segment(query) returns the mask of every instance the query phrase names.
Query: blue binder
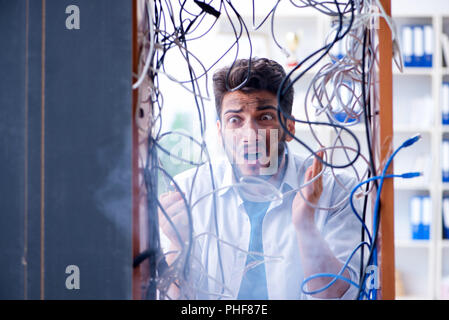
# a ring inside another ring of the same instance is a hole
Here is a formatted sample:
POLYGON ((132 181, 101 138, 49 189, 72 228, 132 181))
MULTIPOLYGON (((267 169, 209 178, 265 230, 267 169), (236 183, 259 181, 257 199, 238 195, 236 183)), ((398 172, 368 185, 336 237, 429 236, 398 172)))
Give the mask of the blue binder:
POLYGON ((443 238, 445 239, 449 239, 449 197, 445 197, 444 199, 443 197, 443 238))
POLYGON ((449 139, 444 139, 442 143, 442 160, 441 158, 442 166, 442 181, 445 182, 449 182, 449 139))
POLYGON ((422 212, 421 213, 421 223, 422 227, 421 232, 421 239, 426 240, 430 239, 430 227, 432 219, 432 205, 430 196, 422 196, 421 199, 422 212))
POLYGON ((420 239, 421 233, 420 223, 421 221, 421 200, 419 196, 415 196, 410 199, 410 213, 411 231, 412 239, 420 239))
POLYGON ((434 43, 433 32, 433 27, 430 25, 425 25, 424 28, 424 67, 432 67, 433 54, 434 48, 433 41, 434 43))
POLYGON ((449 125, 449 82, 443 82, 442 85, 442 96, 441 94, 442 101, 441 105, 442 115, 442 124, 445 125, 449 125))
POLYGON ((431 200, 429 196, 413 196, 410 201, 410 212, 411 230, 412 240, 428 240, 430 237, 430 229, 432 217, 432 209, 431 200))
POLYGON ((404 25, 402 28, 402 43, 404 66, 407 67, 432 67, 433 54, 434 48, 433 39, 433 27, 430 25, 418 25, 404 25))
POLYGON ((413 44, 413 27, 410 25, 404 25, 402 28, 402 41, 404 66, 407 67, 413 67, 414 65, 413 44))
POLYGON ((424 30, 423 26, 419 25, 415 25, 413 28, 413 50, 414 62, 414 66, 418 67, 422 67, 425 65, 424 48, 424 30))

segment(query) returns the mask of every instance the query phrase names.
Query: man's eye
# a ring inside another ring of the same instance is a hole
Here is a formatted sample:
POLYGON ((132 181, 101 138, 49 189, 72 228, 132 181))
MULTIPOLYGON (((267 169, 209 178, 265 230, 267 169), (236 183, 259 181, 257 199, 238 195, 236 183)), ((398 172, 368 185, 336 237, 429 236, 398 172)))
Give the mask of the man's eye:
POLYGON ((238 123, 240 119, 239 118, 234 116, 235 117, 231 117, 228 119, 228 123, 233 124, 234 124, 238 123))
POLYGON ((265 114, 261 116, 261 120, 264 121, 268 121, 273 120, 274 117, 270 114, 265 114))

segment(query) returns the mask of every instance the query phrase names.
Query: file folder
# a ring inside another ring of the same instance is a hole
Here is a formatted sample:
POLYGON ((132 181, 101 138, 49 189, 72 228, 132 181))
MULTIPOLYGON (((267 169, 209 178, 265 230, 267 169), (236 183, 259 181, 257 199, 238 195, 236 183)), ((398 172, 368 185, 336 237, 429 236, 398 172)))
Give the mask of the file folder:
POLYGON ((416 66, 420 67, 424 66, 425 59, 424 58, 424 36, 423 27, 416 24, 413 28, 413 44, 414 66, 416 66))
MULTIPOLYGON (((354 102, 354 97, 352 93, 348 88, 352 87, 351 83, 347 81, 344 81, 347 87, 343 86, 340 87, 339 90, 341 101, 338 101, 338 107, 334 109, 334 118, 340 123, 344 123, 348 124, 353 123, 357 120, 357 117, 351 117, 351 114, 348 114, 340 103, 340 102, 345 105, 352 107, 354 102)), ((354 108, 353 112, 357 114, 361 111, 357 104, 354 108)))
POLYGON ((428 240, 430 237, 430 232, 432 217, 432 205, 430 196, 413 196, 410 201, 410 211, 411 231, 413 240, 428 240))
POLYGON ((434 44, 433 27, 430 25, 423 25, 415 24, 413 25, 404 25, 402 28, 402 43, 404 66, 407 67, 432 67, 433 54, 434 50, 434 44))
POLYGON ((449 197, 445 197, 444 199, 443 197, 443 238, 445 239, 449 239, 449 197))
POLYGON ((433 51, 433 29, 431 25, 425 25, 424 28, 424 67, 432 67, 433 51))
POLYGON ((412 239, 420 239, 421 230, 420 226, 421 218, 421 200, 419 196, 415 196, 411 198, 410 203, 410 217, 411 227, 412 239))
POLYGON ((432 219, 432 205, 430 196, 426 196, 421 198, 422 209, 421 224, 422 225, 421 230, 421 239, 426 240, 430 239, 430 227, 432 219))
POLYGON ((441 158, 442 164, 442 178, 443 182, 449 182, 449 139, 444 139, 442 145, 442 160, 441 158))
POLYGON ((402 35, 403 53, 404 57, 403 58, 405 67, 409 67, 414 66, 413 51, 413 31, 412 26, 406 25, 402 27, 402 35))
POLYGON ((449 82, 443 82, 442 87, 442 102, 441 106, 442 112, 442 124, 445 125, 449 125, 449 82))

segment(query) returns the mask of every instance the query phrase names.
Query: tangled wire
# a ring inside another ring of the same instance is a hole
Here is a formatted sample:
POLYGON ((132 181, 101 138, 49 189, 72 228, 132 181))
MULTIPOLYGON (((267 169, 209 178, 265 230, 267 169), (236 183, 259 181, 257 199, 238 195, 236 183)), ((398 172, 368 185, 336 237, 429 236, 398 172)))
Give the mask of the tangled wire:
MULTIPOLYGON (((205 102, 210 100, 208 87, 210 71, 225 57, 233 55, 232 67, 237 59, 241 58, 240 47, 244 40, 249 47, 249 60, 253 55, 252 35, 245 20, 230 0, 190 1, 144 0, 140 39, 141 47, 141 71, 132 87, 140 92, 140 112, 137 121, 139 132, 139 165, 141 169, 141 194, 144 200, 142 206, 147 213, 148 229, 147 250, 134 259, 134 268, 147 258, 149 262, 149 278, 144 291, 146 299, 171 299, 169 288, 174 285, 180 288, 182 297, 193 299, 202 291, 188 276, 192 268, 199 269, 202 276, 218 283, 222 288, 221 294, 210 297, 218 299, 231 297, 231 292, 224 281, 220 248, 225 246, 254 255, 262 255, 265 261, 282 258, 244 250, 220 238, 217 225, 214 233, 193 235, 192 209, 199 200, 192 202, 192 192, 182 195, 188 215, 188 239, 179 252, 162 252, 157 210, 160 209, 181 241, 181 235, 159 201, 158 197, 161 181, 168 187, 179 188, 174 178, 165 167, 161 155, 169 156, 196 169, 193 181, 194 185, 200 166, 207 166, 210 172, 212 191, 202 197, 212 197, 214 210, 211 214, 216 215, 216 194, 220 189, 216 188, 210 154, 205 136, 207 121, 205 102), (164 77, 191 94, 196 113, 200 139, 181 131, 163 131, 164 94, 168 93, 160 83, 160 77, 164 77), (233 42, 224 52, 220 52, 211 64, 205 65, 191 48, 193 43, 200 41, 219 25, 218 20, 233 28, 233 42), (193 255, 196 241, 205 235, 216 238, 222 279, 212 279, 193 255), (181 157, 163 146, 161 140, 174 136, 186 138, 198 147, 199 156, 195 159, 181 157), (177 79, 167 68, 166 57, 174 51, 182 58, 182 65, 175 66, 187 75, 187 79, 177 79), (165 259, 171 255, 177 256, 169 266, 165 259)), ((364 198, 363 213, 355 213, 361 222, 360 243, 354 251, 361 251, 360 277, 358 298, 375 298, 375 291, 365 291, 366 266, 376 262, 375 255, 377 232, 372 235, 366 222, 368 210, 368 200, 371 190, 378 187, 377 179, 364 183, 371 177, 376 176, 382 163, 376 163, 377 151, 374 147, 376 134, 376 97, 378 54, 375 26, 377 19, 384 18, 392 31, 398 66, 402 65, 394 25, 390 17, 386 15, 378 0, 336 0, 332 1, 290 0, 291 12, 311 8, 333 20, 324 44, 302 60, 286 75, 277 92, 278 102, 282 100, 284 94, 307 73, 315 74, 307 87, 304 103, 305 119, 296 119, 279 107, 277 111, 281 126, 295 141, 307 150, 309 156, 319 159, 332 173, 336 182, 347 192, 347 197, 331 208, 308 204, 320 210, 333 210, 355 197, 364 198), (292 134, 285 128, 287 119, 306 125, 320 149, 314 151, 310 143, 292 134), (361 187, 354 193, 340 180, 334 171, 345 168, 352 170, 361 187), (319 137, 317 130, 325 126, 335 132, 335 138, 327 146, 319 137), (362 153, 359 139, 351 127, 363 127, 368 148, 366 154, 362 153), (337 44, 344 48, 344 56, 336 56, 333 49, 337 44), (336 152, 343 152, 344 162, 337 161, 336 152), (369 246, 368 259, 365 258, 364 246, 369 246), (321 151, 325 151, 323 159, 316 155, 321 151), (312 113, 319 120, 312 120, 312 113)), ((281 1, 277 0, 267 14, 256 25, 256 3, 252 0, 252 31, 257 30, 270 21, 271 39, 282 54, 287 52, 275 35, 276 20, 275 15, 281 1)), ((230 91, 238 90, 245 85, 251 73, 251 67, 249 63, 246 79, 235 88, 226 87, 230 91)), ((273 199, 283 197, 275 190, 270 190, 273 199)), ((314 180, 301 185, 296 191, 303 197, 301 190, 314 180)), ((380 215, 372 224, 378 227, 380 215)), ((240 184, 251 183, 241 180, 240 184)))

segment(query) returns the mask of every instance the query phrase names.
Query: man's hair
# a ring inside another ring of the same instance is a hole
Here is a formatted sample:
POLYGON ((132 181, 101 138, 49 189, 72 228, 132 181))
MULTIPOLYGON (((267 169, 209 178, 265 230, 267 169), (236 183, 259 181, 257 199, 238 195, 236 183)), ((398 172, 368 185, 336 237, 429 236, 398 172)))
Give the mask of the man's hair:
MULTIPOLYGON (((251 66, 250 75, 248 80, 240 90, 244 92, 251 92, 259 90, 265 90, 276 95, 279 87, 286 74, 282 66, 278 63, 272 60, 265 58, 253 58, 250 60, 251 66)), ((240 59, 235 61, 234 65, 222 68, 215 72, 213 78, 213 85, 217 115, 221 120, 221 113, 223 97, 229 91, 227 88, 231 89, 236 87, 243 83, 247 77, 248 73, 248 67, 249 59, 240 59), (227 81, 228 86, 225 85, 227 81)), ((294 92, 292 85, 281 98, 280 103, 282 109, 291 116, 294 92)), ((290 84, 290 79, 284 83, 284 87, 290 84)))

